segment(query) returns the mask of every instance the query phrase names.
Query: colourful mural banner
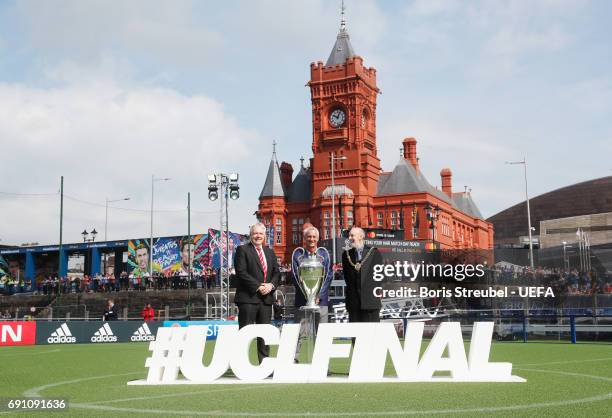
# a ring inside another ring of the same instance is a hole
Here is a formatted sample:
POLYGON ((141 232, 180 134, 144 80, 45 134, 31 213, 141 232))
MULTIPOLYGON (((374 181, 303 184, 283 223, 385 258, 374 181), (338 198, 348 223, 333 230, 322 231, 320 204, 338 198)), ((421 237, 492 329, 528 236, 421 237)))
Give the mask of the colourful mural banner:
POLYGON ((1 280, 4 276, 8 275, 8 264, 2 255, 0 255, 0 278, 1 280))
POLYGON ((0 287, 3 289, 8 279, 8 273, 9 269, 8 264, 2 255, 0 255, 0 287))
MULTIPOLYGON (((212 268, 217 269, 221 267, 221 263, 220 250, 225 251, 228 243, 225 232, 220 231, 213 229, 209 229, 208 234, 210 241, 209 245, 210 249, 210 260, 209 264, 212 268)), ((246 241, 246 236, 237 233, 229 232, 229 265, 231 269, 233 266, 234 255, 237 248, 239 246, 246 241)))
MULTIPOLYGON (((153 240, 153 273, 162 274, 168 276, 176 274, 187 275, 189 271, 189 261, 191 257, 192 266, 191 270, 193 275, 200 275, 209 264, 209 240, 207 234, 191 235, 191 241, 188 236, 166 237, 157 238, 153 240)), ((138 239, 128 241, 128 269, 134 277, 148 276, 150 256, 149 250, 150 244, 149 239, 138 239)))
POLYGON ((0 254, 0 291, 9 285, 15 285, 24 284, 25 276, 21 264, 18 259, 10 256, 4 257, 0 254))

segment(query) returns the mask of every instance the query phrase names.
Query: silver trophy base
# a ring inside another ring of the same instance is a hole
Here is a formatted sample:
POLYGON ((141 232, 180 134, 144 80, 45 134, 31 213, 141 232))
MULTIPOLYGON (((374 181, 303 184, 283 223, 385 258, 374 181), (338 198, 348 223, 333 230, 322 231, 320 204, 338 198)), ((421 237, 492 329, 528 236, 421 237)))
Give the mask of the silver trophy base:
POLYGON ((304 305, 299 308, 299 310, 308 311, 312 311, 319 312, 320 310, 320 306, 318 305, 314 305, 310 306, 308 305, 304 305))

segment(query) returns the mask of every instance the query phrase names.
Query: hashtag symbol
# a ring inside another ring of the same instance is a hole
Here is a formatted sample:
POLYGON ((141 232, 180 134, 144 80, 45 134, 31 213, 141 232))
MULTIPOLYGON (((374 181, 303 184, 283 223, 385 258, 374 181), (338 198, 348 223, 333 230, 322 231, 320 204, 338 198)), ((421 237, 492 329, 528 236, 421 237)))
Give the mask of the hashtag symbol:
POLYGON ((160 327, 157 332, 156 339, 150 343, 149 350, 152 351, 151 357, 146 359, 145 366, 149 369, 147 379, 147 383, 153 384, 164 383, 171 383, 177 380, 179 369, 179 365, 185 343, 185 339, 187 327, 160 327))

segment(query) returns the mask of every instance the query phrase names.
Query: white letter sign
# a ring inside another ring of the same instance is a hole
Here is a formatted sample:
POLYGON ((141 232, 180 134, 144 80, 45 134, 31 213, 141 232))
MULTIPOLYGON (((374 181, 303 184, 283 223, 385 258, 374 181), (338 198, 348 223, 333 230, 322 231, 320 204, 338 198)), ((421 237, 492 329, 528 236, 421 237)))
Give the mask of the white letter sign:
POLYGON ((147 358, 145 365, 149 370, 146 380, 127 382, 132 385, 260 383, 320 383, 324 382, 343 383, 376 382, 525 382, 523 378, 512 375, 512 363, 489 363, 489 357, 494 326, 493 322, 476 322, 473 327, 469 353, 466 355, 460 322, 442 322, 422 356, 420 354, 424 330, 424 322, 408 322, 403 344, 399 339, 392 323, 324 323, 319 325, 311 364, 294 364, 293 360, 299 335, 299 324, 285 324, 281 331, 271 325, 251 325, 240 329, 235 325, 220 326, 210 366, 203 366, 208 326, 170 327, 159 328, 156 340, 150 343, 151 357, 147 358), (265 358, 260 365, 252 365, 249 359, 250 343, 261 337, 267 345, 278 346, 276 357, 265 358), (330 362, 337 358, 350 358, 349 376, 328 376, 330 362), (383 376, 388 354, 395 370, 395 376, 383 376), (236 377, 222 377, 230 368, 236 377))

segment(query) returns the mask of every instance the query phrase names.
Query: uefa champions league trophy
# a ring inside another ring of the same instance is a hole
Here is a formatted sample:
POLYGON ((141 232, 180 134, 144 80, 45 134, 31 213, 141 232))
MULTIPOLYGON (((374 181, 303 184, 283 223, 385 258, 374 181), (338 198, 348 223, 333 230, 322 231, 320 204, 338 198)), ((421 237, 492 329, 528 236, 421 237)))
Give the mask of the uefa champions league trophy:
POLYGON ((302 257, 300 261, 298 272, 298 283, 306 299, 306 304, 303 308, 306 310, 311 310, 318 311, 320 307, 315 303, 322 285, 325 274, 325 269, 320 256, 315 254, 302 257))
POLYGON ((305 255, 298 258, 299 267, 298 268, 297 281, 306 300, 306 304, 300 308, 304 313, 304 321, 303 326, 308 343, 306 346, 306 354, 308 362, 312 361, 312 356, 314 349, 314 339, 316 336, 316 314, 320 311, 320 307, 316 303, 317 298, 326 274, 325 268, 321 256, 314 254, 312 255, 305 255))

